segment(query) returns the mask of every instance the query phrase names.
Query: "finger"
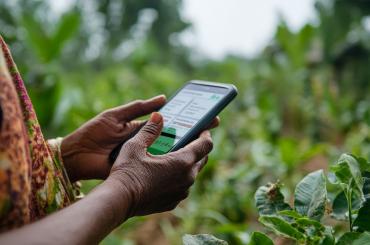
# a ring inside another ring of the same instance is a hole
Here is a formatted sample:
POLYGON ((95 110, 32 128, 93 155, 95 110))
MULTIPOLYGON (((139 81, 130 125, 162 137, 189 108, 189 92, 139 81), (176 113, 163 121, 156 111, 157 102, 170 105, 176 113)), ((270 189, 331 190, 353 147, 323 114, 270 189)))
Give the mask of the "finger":
POLYGON ((130 121, 130 122, 125 124, 124 127, 125 125, 123 132, 126 134, 130 134, 136 131, 142 127, 144 126, 147 121, 145 120, 133 120, 135 121, 130 121))
POLYGON ((118 120, 130 121, 137 118, 148 114, 159 109, 160 108, 165 104, 166 100, 166 99, 165 95, 160 95, 147 100, 137 100, 127 104, 111 109, 112 114, 116 116, 118 120))
POLYGON ((213 146, 213 145, 210 133, 207 129, 200 134, 199 138, 195 140, 183 148, 175 152, 169 153, 174 156, 172 157, 183 159, 190 164, 194 164, 201 160, 203 158, 212 150, 213 146))
POLYGON ((117 134, 114 135, 114 141, 116 141, 120 143, 124 141, 126 141, 135 136, 138 132, 145 124, 148 121, 140 120, 134 120, 127 123, 122 123, 122 126, 117 134))
POLYGON ((220 119, 217 115, 217 117, 213 119, 211 123, 210 123, 208 127, 206 127, 207 131, 208 129, 212 129, 218 127, 220 123, 220 119))
POLYGON ((206 164, 208 160, 208 155, 206 156, 196 163, 192 168, 192 178, 195 180, 200 171, 201 171, 206 164))
POLYGON ((206 156, 198 162, 197 163, 195 167, 195 168, 198 174, 201 170, 202 170, 207 163, 208 161, 208 155, 206 156))
POLYGON ((154 111, 151 115, 150 119, 148 121, 140 130, 132 140, 141 145, 144 145, 145 147, 149 147, 155 140, 160 134, 163 127, 163 118, 160 113, 154 111))

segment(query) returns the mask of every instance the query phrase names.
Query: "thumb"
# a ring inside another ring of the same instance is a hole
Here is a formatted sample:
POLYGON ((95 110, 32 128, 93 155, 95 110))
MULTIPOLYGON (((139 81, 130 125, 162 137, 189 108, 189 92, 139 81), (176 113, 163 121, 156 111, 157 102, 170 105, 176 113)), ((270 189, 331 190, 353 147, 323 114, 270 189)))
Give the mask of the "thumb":
POLYGON ((160 134, 163 127, 163 118, 161 114, 157 112, 153 112, 151 115, 150 119, 148 121, 140 130, 136 135, 134 138, 135 141, 140 144, 146 146, 144 147, 149 147, 155 140, 160 134))

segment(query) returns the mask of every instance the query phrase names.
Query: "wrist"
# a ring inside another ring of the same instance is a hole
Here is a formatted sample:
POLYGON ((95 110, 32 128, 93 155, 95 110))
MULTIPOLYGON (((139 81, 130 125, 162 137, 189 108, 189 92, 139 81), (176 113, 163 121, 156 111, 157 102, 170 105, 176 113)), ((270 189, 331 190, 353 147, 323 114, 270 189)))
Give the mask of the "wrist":
POLYGON ((110 208, 113 213, 115 221, 116 226, 120 224, 132 216, 133 199, 133 193, 128 186, 126 181, 122 181, 122 179, 118 179, 113 176, 109 176, 101 185, 100 187, 104 189, 107 194, 108 198, 107 203, 110 202, 110 208))
POLYGON ((66 137, 62 139, 60 146, 61 157, 64 163, 65 168, 69 177, 72 182, 80 180, 79 179, 78 175, 76 172, 76 167, 73 163, 74 153, 74 149, 78 148, 73 144, 73 140, 70 136, 66 136, 66 137))
POLYGON ((69 159, 68 159, 71 154, 73 154, 73 150, 71 149, 75 148, 73 146, 73 140, 70 139, 70 136, 67 136, 63 138, 60 145, 61 151, 61 155, 64 161, 67 162, 68 162, 69 159))

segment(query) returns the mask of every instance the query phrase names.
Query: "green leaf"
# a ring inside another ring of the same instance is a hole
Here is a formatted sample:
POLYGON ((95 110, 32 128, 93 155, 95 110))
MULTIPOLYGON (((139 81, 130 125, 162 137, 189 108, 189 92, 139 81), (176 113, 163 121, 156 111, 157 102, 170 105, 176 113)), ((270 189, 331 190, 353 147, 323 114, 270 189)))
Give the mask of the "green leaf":
POLYGON ((333 234, 334 234, 332 227, 325 227, 324 236, 323 240, 321 241, 320 245, 334 245, 335 243, 335 239, 333 234))
POLYGON ((294 210, 282 210, 284 211, 279 211, 278 214, 284 216, 289 217, 294 219, 298 219, 303 218, 303 216, 294 210))
POLYGON ((333 201, 332 209, 332 214, 331 214, 335 219, 342 220, 347 220, 348 204, 344 190, 337 195, 333 201))
POLYGON ((336 244, 337 245, 345 245, 352 244, 354 240, 355 240, 362 234, 358 232, 346 232, 348 233, 344 233, 339 239, 336 244))
POLYGON ((318 221, 307 218, 301 218, 296 220, 296 223, 301 226, 306 227, 312 226, 313 227, 318 231, 323 232, 325 229, 325 227, 319 222, 318 221))
POLYGON ((262 224, 269 228, 277 234, 289 238, 302 242, 305 240, 305 235, 292 226, 292 225, 283 219, 279 217, 271 215, 260 216, 259 220, 262 224))
POLYGON ((43 25, 36 19, 35 15, 34 15, 30 13, 25 13, 22 17, 22 21, 21 23, 25 30, 25 36, 26 42, 30 45, 37 56, 40 60, 45 60, 47 56, 48 48, 50 44, 47 34, 43 28, 42 27, 43 25))
POLYGON ((26 39, 37 55, 40 60, 41 61, 46 63, 58 58, 67 41, 70 40, 78 29, 80 22, 80 17, 79 13, 73 10, 63 14, 57 23, 55 31, 53 33, 47 32, 40 21, 36 18, 34 14, 25 14, 22 18, 22 23, 26 31, 26 39))
POLYGON ((255 202, 260 215, 271 215, 283 210, 291 210, 291 208, 288 204, 284 202, 284 197, 280 191, 280 187, 279 183, 271 184, 270 182, 268 185, 262 186, 256 191, 255 196, 255 202))
POLYGON ((251 237, 251 241, 250 239, 249 245, 272 245, 274 244, 272 240, 266 235, 262 233, 258 232, 253 232, 252 236, 251 237))
MULTIPOLYGON (((348 219, 348 204, 346 196, 344 192, 345 191, 342 191, 336 196, 333 202, 333 207, 332 205, 333 210, 331 216, 332 214, 332 217, 338 220, 343 220, 343 221, 348 219)), ((355 195, 353 195, 352 198, 352 208, 355 210, 359 209, 361 205, 361 200, 355 195)))
POLYGON ((228 243, 213 236, 208 234, 201 234, 193 235, 185 234, 182 239, 183 243, 183 245, 227 245, 228 243))
POLYGON ((335 240, 333 236, 325 236, 325 238, 321 241, 320 245, 333 245, 335 244, 335 240))
POLYGON ((368 201, 366 201, 363 206, 359 209, 357 217, 354 222, 353 225, 353 226, 357 226, 360 230, 365 231, 370 231, 370 202, 368 201))
POLYGON ((364 182, 363 191, 365 199, 365 201, 362 205, 358 212, 357 218, 355 220, 353 224, 353 225, 358 227, 360 230, 365 231, 370 231, 370 178, 364 178, 364 182))
POLYGON ((296 219, 294 227, 297 227, 300 231, 304 231, 307 237, 307 242, 318 242, 324 239, 324 235, 325 227, 319 222, 315 220, 304 217, 306 218, 296 219))
POLYGON ((316 220, 320 220, 323 216, 325 212, 325 210, 327 195, 325 176, 324 175, 323 170, 319 170, 309 174, 300 181, 296 187, 294 195, 295 197, 294 206, 297 212, 308 217, 316 220))
POLYGON ((353 156, 357 161, 360 167, 361 172, 364 174, 366 172, 370 172, 370 162, 366 161, 364 158, 353 156))
POLYGON ((370 244, 370 233, 368 232, 364 232, 366 233, 362 233, 359 238, 354 241, 353 244, 354 245, 366 245, 370 244))
POLYGON ((64 47, 67 41, 71 39, 74 34, 78 29, 80 22, 80 16, 78 12, 74 11, 70 11, 62 15, 58 23, 55 31, 54 34, 51 39, 51 46, 49 47, 48 60, 51 60, 57 58, 64 47))
POLYGON ((365 200, 366 201, 370 201, 370 178, 366 177, 364 179, 363 192, 365 200))
POLYGON ((362 191, 363 183, 361 171, 360 166, 356 159, 352 156, 348 154, 343 154, 339 159, 335 165, 331 167, 331 169, 334 173, 336 177, 337 181, 337 183, 341 185, 341 186, 346 192, 348 188, 349 188, 355 192, 362 199, 363 195, 362 191))

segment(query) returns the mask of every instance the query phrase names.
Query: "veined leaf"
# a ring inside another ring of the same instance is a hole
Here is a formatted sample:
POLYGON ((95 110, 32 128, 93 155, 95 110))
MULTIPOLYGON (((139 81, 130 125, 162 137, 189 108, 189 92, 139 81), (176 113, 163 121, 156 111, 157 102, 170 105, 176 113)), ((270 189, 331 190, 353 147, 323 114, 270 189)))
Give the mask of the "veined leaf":
POLYGON ((339 239, 336 244, 337 245, 346 245, 354 243, 352 242, 354 241, 362 234, 358 232, 346 232, 348 233, 344 233, 339 239))
POLYGON ((303 242, 306 238, 304 234, 295 228, 289 223, 283 219, 279 217, 271 215, 267 215, 259 217, 259 221, 267 227, 269 228, 277 234, 282 236, 296 240, 300 242, 303 242))
POLYGON ((183 241, 183 245, 227 245, 228 243, 213 236, 208 234, 203 234, 193 235, 185 234, 182 239, 183 241))
POLYGON ((291 210, 291 208, 288 204, 284 202, 284 197, 282 193, 280 192, 280 188, 279 183, 271 184, 271 183, 264 186, 262 186, 256 191, 255 196, 255 202, 260 215, 271 215, 283 210, 291 210))
POLYGON ((324 214, 327 196, 326 183, 324 174, 322 169, 309 174, 300 181, 296 187, 294 197, 295 195, 294 206, 298 213, 300 214, 316 220, 320 220, 324 214))
POLYGON ((366 245, 370 244, 370 234, 369 232, 365 232, 361 234, 353 243, 353 245, 366 245))
POLYGON ((363 183, 361 171, 360 166, 356 159, 352 156, 347 154, 342 154, 337 163, 333 166, 331 168, 335 175, 337 180, 343 189, 350 188, 362 199, 363 199, 363 195, 362 191, 363 183))
POLYGON ((248 245, 274 245, 273 241, 266 235, 262 233, 258 232, 253 232, 251 239, 248 245))

